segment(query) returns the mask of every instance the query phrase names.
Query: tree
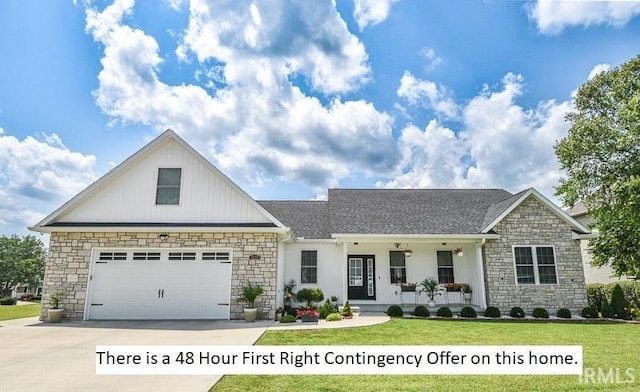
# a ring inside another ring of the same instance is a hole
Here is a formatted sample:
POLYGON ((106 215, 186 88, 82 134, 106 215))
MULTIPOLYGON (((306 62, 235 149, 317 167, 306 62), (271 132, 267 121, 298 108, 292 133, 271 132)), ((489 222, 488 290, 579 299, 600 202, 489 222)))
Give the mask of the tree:
POLYGON ((575 98, 575 110, 566 116, 571 125, 568 135, 556 144, 555 149, 562 169, 566 171, 567 176, 556 189, 556 195, 560 196, 566 205, 572 206, 578 201, 582 201, 594 219, 593 228, 598 229, 599 236, 590 242, 593 265, 600 266, 610 264, 616 275, 640 276, 640 168, 640 55, 616 68, 598 74, 580 87, 575 98))
POLYGON ((45 254, 43 243, 34 237, 29 235, 21 238, 16 235, 10 237, 0 236, 0 297, 4 297, 10 295, 12 290, 19 285, 27 285, 34 288, 40 284, 44 274, 45 254))

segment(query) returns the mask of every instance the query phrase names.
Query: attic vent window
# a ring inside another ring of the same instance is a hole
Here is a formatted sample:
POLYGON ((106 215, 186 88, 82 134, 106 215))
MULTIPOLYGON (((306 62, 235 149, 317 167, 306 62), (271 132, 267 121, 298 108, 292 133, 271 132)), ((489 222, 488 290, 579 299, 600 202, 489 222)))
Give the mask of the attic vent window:
POLYGON ((179 205, 180 199, 181 173, 181 168, 159 168, 158 172, 156 200, 156 205, 179 205))

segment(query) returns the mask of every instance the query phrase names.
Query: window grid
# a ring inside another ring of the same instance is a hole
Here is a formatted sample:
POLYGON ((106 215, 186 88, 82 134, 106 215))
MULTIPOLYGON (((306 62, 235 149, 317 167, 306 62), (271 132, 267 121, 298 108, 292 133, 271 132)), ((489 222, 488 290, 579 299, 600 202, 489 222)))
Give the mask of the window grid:
POLYGON ((159 168, 158 171, 157 185, 156 200, 156 205, 178 205, 180 201, 181 173, 181 168, 159 168))
POLYGON ((438 277, 438 283, 455 283, 454 274, 453 257, 451 251, 437 251, 438 277))
POLYGON ((552 246, 515 246, 513 249, 515 262, 516 280, 518 284, 557 284, 557 277, 554 250, 552 246))
POLYGON ((301 283, 317 283, 317 251, 313 250, 302 250, 301 253, 301 283))
POLYGON ((390 251, 390 284, 403 284, 407 283, 406 274, 406 261, 404 251, 390 251))

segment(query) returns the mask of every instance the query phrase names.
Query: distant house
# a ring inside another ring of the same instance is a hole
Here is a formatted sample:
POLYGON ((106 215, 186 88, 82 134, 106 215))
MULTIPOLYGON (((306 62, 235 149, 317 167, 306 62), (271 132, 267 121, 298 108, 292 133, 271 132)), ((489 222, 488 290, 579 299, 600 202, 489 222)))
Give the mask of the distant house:
MULTIPOLYGON (((615 276, 613 269, 608 265, 598 267, 591 265, 592 256, 588 249, 590 239, 586 238, 580 241, 581 250, 584 267, 585 280, 587 284, 594 283, 609 283, 628 280, 628 278, 615 276)), ((566 212, 585 227, 591 227, 589 226, 595 222, 589 214, 587 209, 582 202, 578 202, 570 209, 566 212)), ((594 231, 594 235, 597 235, 597 231, 594 231)))
MULTIPOLYGON (((553 311, 564 306, 576 312, 586 305, 585 283, 579 241, 589 230, 532 188, 515 194, 499 189, 329 189, 327 201, 255 201, 170 129, 30 229, 51 234, 44 284, 44 309, 52 293, 63 291, 62 303, 67 319, 241 319, 243 305, 237 302, 242 286, 249 282, 262 285, 266 292, 258 301, 265 317, 273 317, 276 309, 284 303, 283 283, 294 278, 298 288, 319 286, 327 297, 336 296, 360 307, 426 303, 426 296, 406 290, 410 283, 433 277, 443 284, 468 283, 474 289, 469 303, 479 309, 494 305, 505 311, 516 305, 529 310, 541 306, 553 311)), ((439 304, 463 304, 462 295, 457 290, 435 298, 439 304)))

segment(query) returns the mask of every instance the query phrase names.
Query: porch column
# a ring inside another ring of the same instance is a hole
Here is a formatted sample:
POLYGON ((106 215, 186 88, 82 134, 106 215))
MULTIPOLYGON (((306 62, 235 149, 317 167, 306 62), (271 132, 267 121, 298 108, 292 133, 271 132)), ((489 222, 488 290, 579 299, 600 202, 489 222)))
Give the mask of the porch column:
POLYGON ((278 241, 277 246, 277 265, 276 288, 276 309, 284 306, 284 286, 285 264, 285 245, 283 241, 278 241))
POLYGON ((480 280, 482 283, 480 286, 479 294, 480 304, 483 309, 486 309, 487 305, 486 298, 486 284, 484 274, 483 261, 482 250, 484 239, 482 241, 476 244, 476 257, 477 269, 480 273, 480 280))
POLYGON ((343 290, 342 295, 343 305, 347 301, 348 297, 348 272, 347 274, 348 268, 348 249, 347 242, 343 240, 342 245, 342 261, 343 259, 342 268, 342 282, 343 280, 342 288, 343 290))

